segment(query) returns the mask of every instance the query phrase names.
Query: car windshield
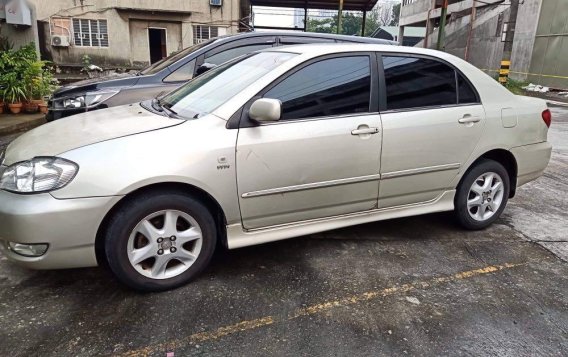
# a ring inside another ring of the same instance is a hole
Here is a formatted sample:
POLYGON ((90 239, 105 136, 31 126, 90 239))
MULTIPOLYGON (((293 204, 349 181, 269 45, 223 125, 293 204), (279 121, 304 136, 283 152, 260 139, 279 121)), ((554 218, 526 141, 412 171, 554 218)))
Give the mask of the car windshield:
POLYGON ((189 82, 161 99, 160 104, 184 119, 197 118, 211 112, 258 79, 298 54, 283 52, 259 52, 237 58, 211 70, 189 82))
POLYGON ((139 72, 140 75, 149 75, 157 73, 167 67, 188 55, 189 54, 216 41, 218 39, 211 39, 211 40, 200 43, 182 50, 171 55, 147 67, 139 72))

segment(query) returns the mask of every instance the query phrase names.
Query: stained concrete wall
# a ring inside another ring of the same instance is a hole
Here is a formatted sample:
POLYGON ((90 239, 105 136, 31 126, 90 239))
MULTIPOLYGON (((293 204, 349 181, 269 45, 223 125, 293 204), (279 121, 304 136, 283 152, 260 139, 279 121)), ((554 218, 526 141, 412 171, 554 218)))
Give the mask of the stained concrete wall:
POLYGON ((542 4, 536 34, 529 71, 531 74, 526 76, 528 81, 556 88, 568 89, 568 1, 564 0, 544 0, 542 4))
MULTIPOLYGON (((100 66, 121 66, 126 67, 143 66, 149 63, 149 53, 147 33, 147 27, 164 27, 168 30, 167 53, 177 51, 193 44, 193 25, 203 24, 220 27, 219 33, 236 33, 238 29, 238 21, 242 15, 238 0, 224 0, 222 7, 211 7, 208 0, 167 0, 167 7, 162 0, 100 0, 94 1, 64 0, 29 0, 32 6, 35 5, 34 16, 44 28, 45 40, 43 46, 46 50, 48 58, 59 64, 80 64, 82 56, 87 55, 91 58, 91 62, 100 66), (102 48, 74 46, 64 47, 52 47, 50 37, 49 20, 57 17, 107 20, 110 47, 102 48)), ((24 44, 33 41, 38 42, 38 30, 35 26, 22 30, 15 36, 15 30, 3 24, 0 31, 5 33, 18 44, 24 44)))
MULTIPOLYGON (((24 45, 32 42, 35 44, 38 55, 39 53, 39 42, 37 24, 37 14, 35 6, 33 3, 28 2, 28 5, 31 11, 31 26, 16 26, 2 22, 0 24, 0 35, 8 38, 14 45, 16 49, 24 45)), ((8 0, 0 0, 0 4, 4 5, 8 0)))
MULTIPOLYGON (((478 7, 473 27, 467 59, 471 63, 493 76, 497 76, 497 71, 500 67, 504 44, 501 40, 501 34, 503 22, 507 22, 509 17, 509 7, 501 4, 488 6, 478 7)), ((511 64, 511 72, 510 77, 517 80, 526 80, 528 76, 522 73, 529 72, 533 55, 533 51, 542 0, 524 0, 519 6, 511 64)), ((452 16, 445 29, 445 43, 444 50, 465 59, 468 35, 470 31, 470 13, 466 8, 459 14, 462 16, 452 16)), ((439 31, 435 30, 429 37, 428 43, 430 48, 435 48, 439 31)), ((415 46, 422 47, 424 42, 420 42, 415 46)), ((547 19, 540 18, 541 23, 547 19)), ((549 1, 563 1, 561 0, 545 0, 549 1)))

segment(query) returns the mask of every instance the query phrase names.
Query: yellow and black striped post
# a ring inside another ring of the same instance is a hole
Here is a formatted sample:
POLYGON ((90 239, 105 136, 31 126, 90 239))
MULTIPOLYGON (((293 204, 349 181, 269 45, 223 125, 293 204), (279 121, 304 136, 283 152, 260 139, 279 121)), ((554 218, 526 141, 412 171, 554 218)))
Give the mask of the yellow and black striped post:
POLYGON ((510 67, 511 62, 508 60, 502 60, 501 62, 501 66, 499 72, 499 82, 504 85, 507 83, 510 67))

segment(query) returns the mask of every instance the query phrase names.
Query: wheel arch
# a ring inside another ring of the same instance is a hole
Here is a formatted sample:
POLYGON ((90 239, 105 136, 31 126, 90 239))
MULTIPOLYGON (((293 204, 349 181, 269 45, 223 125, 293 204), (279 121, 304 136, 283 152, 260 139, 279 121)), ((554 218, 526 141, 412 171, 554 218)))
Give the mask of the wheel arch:
POLYGON ((209 210, 215 220, 218 237, 218 242, 227 248, 227 241, 226 226, 227 222, 225 214, 219 202, 204 190, 196 186, 190 184, 177 182, 165 182, 150 184, 146 186, 140 187, 128 193, 115 204, 106 214, 100 224, 96 234, 95 247, 96 258, 99 265, 107 266, 104 250, 104 235, 110 218, 125 204, 131 200, 141 195, 151 192, 166 192, 179 193, 189 195, 195 198, 204 204, 209 210))
POLYGON ((499 148, 487 151, 471 163, 460 179, 459 183, 457 187, 461 184, 466 175, 466 173, 474 167, 475 167, 477 163, 484 159, 489 159, 498 162, 505 167, 509 176, 510 184, 510 191, 509 198, 513 198, 516 192, 518 167, 516 159, 512 152, 508 150, 499 148))

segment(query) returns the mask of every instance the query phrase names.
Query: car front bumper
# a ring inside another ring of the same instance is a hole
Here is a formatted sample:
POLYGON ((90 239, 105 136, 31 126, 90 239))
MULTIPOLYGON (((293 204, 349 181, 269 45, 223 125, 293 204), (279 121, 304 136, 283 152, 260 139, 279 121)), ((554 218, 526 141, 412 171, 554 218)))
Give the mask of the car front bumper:
POLYGON ((103 218, 110 209, 121 197, 116 196, 69 199, 59 200, 49 194, 23 195, 0 191, 0 249, 5 256, 22 266, 34 269, 58 269, 96 266, 95 243, 96 235, 103 218), (18 254, 8 248, 8 242, 27 244, 48 244, 48 249, 44 254, 38 257, 26 257, 18 254))

